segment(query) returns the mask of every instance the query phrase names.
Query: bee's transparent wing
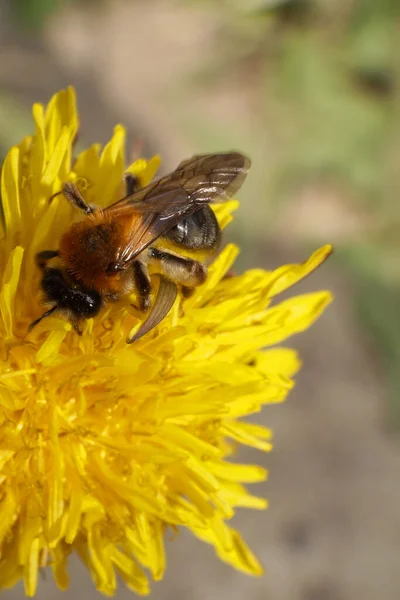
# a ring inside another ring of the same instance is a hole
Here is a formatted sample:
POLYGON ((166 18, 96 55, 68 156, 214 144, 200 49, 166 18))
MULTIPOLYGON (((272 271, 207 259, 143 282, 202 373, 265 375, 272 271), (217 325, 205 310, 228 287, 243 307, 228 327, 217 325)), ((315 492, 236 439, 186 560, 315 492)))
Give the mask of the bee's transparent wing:
POLYGON ((147 247, 177 224, 182 218, 194 213, 204 204, 228 201, 242 185, 250 166, 250 159, 237 152, 196 156, 181 163, 175 171, 108 207, 105 211, 112 211, 115 217, 131 216, 131 233, 129 241, 121 250, 117 260, 121 268, 127 266, 147 247))

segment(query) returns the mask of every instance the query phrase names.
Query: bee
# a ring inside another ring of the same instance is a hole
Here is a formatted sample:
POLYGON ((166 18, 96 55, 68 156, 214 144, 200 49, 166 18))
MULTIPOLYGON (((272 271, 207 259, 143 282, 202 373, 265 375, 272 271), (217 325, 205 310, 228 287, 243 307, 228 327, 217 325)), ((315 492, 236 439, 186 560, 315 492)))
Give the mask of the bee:
POLYGON ((67 317, 78 334, 82 334, 79 325, 84 319, 95 317, 103 306, 135 291, 138 299, 139 310, 149 314, 136 333, 127 339, 127 343, 135 342, 161 322, 173 306, 179 287, 187 294, 207 279, 207 264, 216 253, 220 242, 221 231, 214 213, 209 204, 228 200, 242 185, 250 166, 250 160, 239 152, 195 156, 179 164, 175 171, 141 188, 138 179, 131 173, 125 174, 126 194, 122 199, 103 209, 89 205, 72 182, 64 183, 61 191, 65 199, 84 214, 83 219, 71 225, 61 238, 58 250, 43 250, 36 255, 36 262, 42 274, 41 282, 45 303, 52 306, 29 326, 29 331, 43 319, 56 311, 67 317), (150 266, 159 279, 158 291, 153 302, 152 282, 148 270, 150 266), (53 259, 57 259, 57 266, 51 266, 53 259))

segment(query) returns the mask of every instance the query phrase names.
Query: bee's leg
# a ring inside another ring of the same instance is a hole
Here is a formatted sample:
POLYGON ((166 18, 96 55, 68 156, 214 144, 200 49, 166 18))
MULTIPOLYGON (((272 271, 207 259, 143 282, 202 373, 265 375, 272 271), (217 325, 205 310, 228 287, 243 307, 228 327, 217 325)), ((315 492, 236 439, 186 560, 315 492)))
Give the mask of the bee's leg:
POLYGON ((76 333, 80 336, 82 336, 82 330, 80 329, 78 324, 76 320, 70 320, 71 324, 76 333))
POLYGON ((57 192, 56 192, 50 196, 49 200, 48 198, 48 203, 51 204, 54 199, 55 198, 63 193, 61 190, 57 192))
POLYGON ((189 298, 192 296, 194 292, 194 288, 192 287, 182 286, 181 289, 182 294, 184 298, 189 298))
POLYGON ((87 215, 94 213, 94 208, 87 204, 75 184, 68 182, 63 184, 62 192, 65 198, 75 207, 79 209, 87 215))
POLYGON ((56 304, 55 306, 54 306, 45 312, 38 318, 31 323, 30 324, 28 327, 28 333, 39 323, 45 318, 51 315, 58 307, 56 304))
POLYGON ((156 297, 149 313, 147 317, 133 336, 129 336, 126 343, 130 344, 138 340, 157 326, 168 314, 173 306, 177 296, 178 289, 175 283, 161 275, 159 275, 159 285, 156 297))
POLYGON ((53 258, 57 257, 59 254, 59 252, 55 250, 46 250, 40 252, 36 254, 36 262, 38 267, 43 271, 46 269, 47 262, 53 258))
POLYGON ((139 310, 146 311, 150 308, 151 304, 151 291, 152 291, 150 279, 145 265, 139 261, 135 261, 132 265, 133 280, 135 288, 138 294, 139 304, 139 310))
POLYGON ((130 196, 136 191, 140 188, 140 186, 138 178, 133 174, 129 172, 128 172, 124 174, 125 187, 126 191, 126 197, 130 196))
POLYGON ((181 285, 185 288, 194 288, 203 283, 207 276, 207 268, 201 262, 154 248, 151 248, 149 253, 151 258, 159 263, 160 272, 176 283, 181 285))

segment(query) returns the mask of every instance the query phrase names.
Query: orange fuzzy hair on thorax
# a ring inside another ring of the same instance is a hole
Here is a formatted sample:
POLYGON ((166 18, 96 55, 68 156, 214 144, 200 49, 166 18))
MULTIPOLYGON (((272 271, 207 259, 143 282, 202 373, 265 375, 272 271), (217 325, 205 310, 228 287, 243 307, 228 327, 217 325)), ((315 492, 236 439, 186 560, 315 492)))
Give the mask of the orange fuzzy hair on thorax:
POLYGON ((107 273, 107 269, 121 248, 126 245, 130 230, 128 223, 123 219, 116 219, 106 212, 99 209, 71 227, 62 237, 60 241, 59 252, 62 263, 66 270, 87 287, 96 289, 104 293, 115 293, 117 283, 121 278, 121 273, 107 273))

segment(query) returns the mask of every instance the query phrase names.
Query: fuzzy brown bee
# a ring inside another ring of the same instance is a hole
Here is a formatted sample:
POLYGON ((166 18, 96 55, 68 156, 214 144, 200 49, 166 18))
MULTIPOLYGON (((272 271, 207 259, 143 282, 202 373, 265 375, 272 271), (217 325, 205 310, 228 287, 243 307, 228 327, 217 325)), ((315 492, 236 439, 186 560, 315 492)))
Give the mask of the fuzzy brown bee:
POLYGON ((140 189, 133 174, 126 174, 126 197, 104 209, 94 208, 87 204, 74 184, 65 182, 62 192, 66 200, 86 214, 82 220, 72 225, 61 238, 58 250, 46 250, 37 254, 37 263, 42 272, 42 286, 46 303, 54 305, 31 324, 30 330, 44 318, 57 310, 66 314, 78 333, 80 320, 95 317, 106 302, 115 301, 135 290, 139 299, 139 308, 150 313, 136 334, 126 341, 132 343, 156 326, 167 315, 175 300, 179 285, 189 291, 204 282, 207 276, 206 262, 216 253, 220 240, 220 229, 210 203, 227 201, 241 187, 250 166, 250 160, 238 152, 196 156, 183 162, 170 174, 140 189), (152 287, 148 269, 149 264, 160 279, 157 295, 152 305, 152 287), (49 266, 49 262, 56 257, 61 261, 61 268, 49 266))

